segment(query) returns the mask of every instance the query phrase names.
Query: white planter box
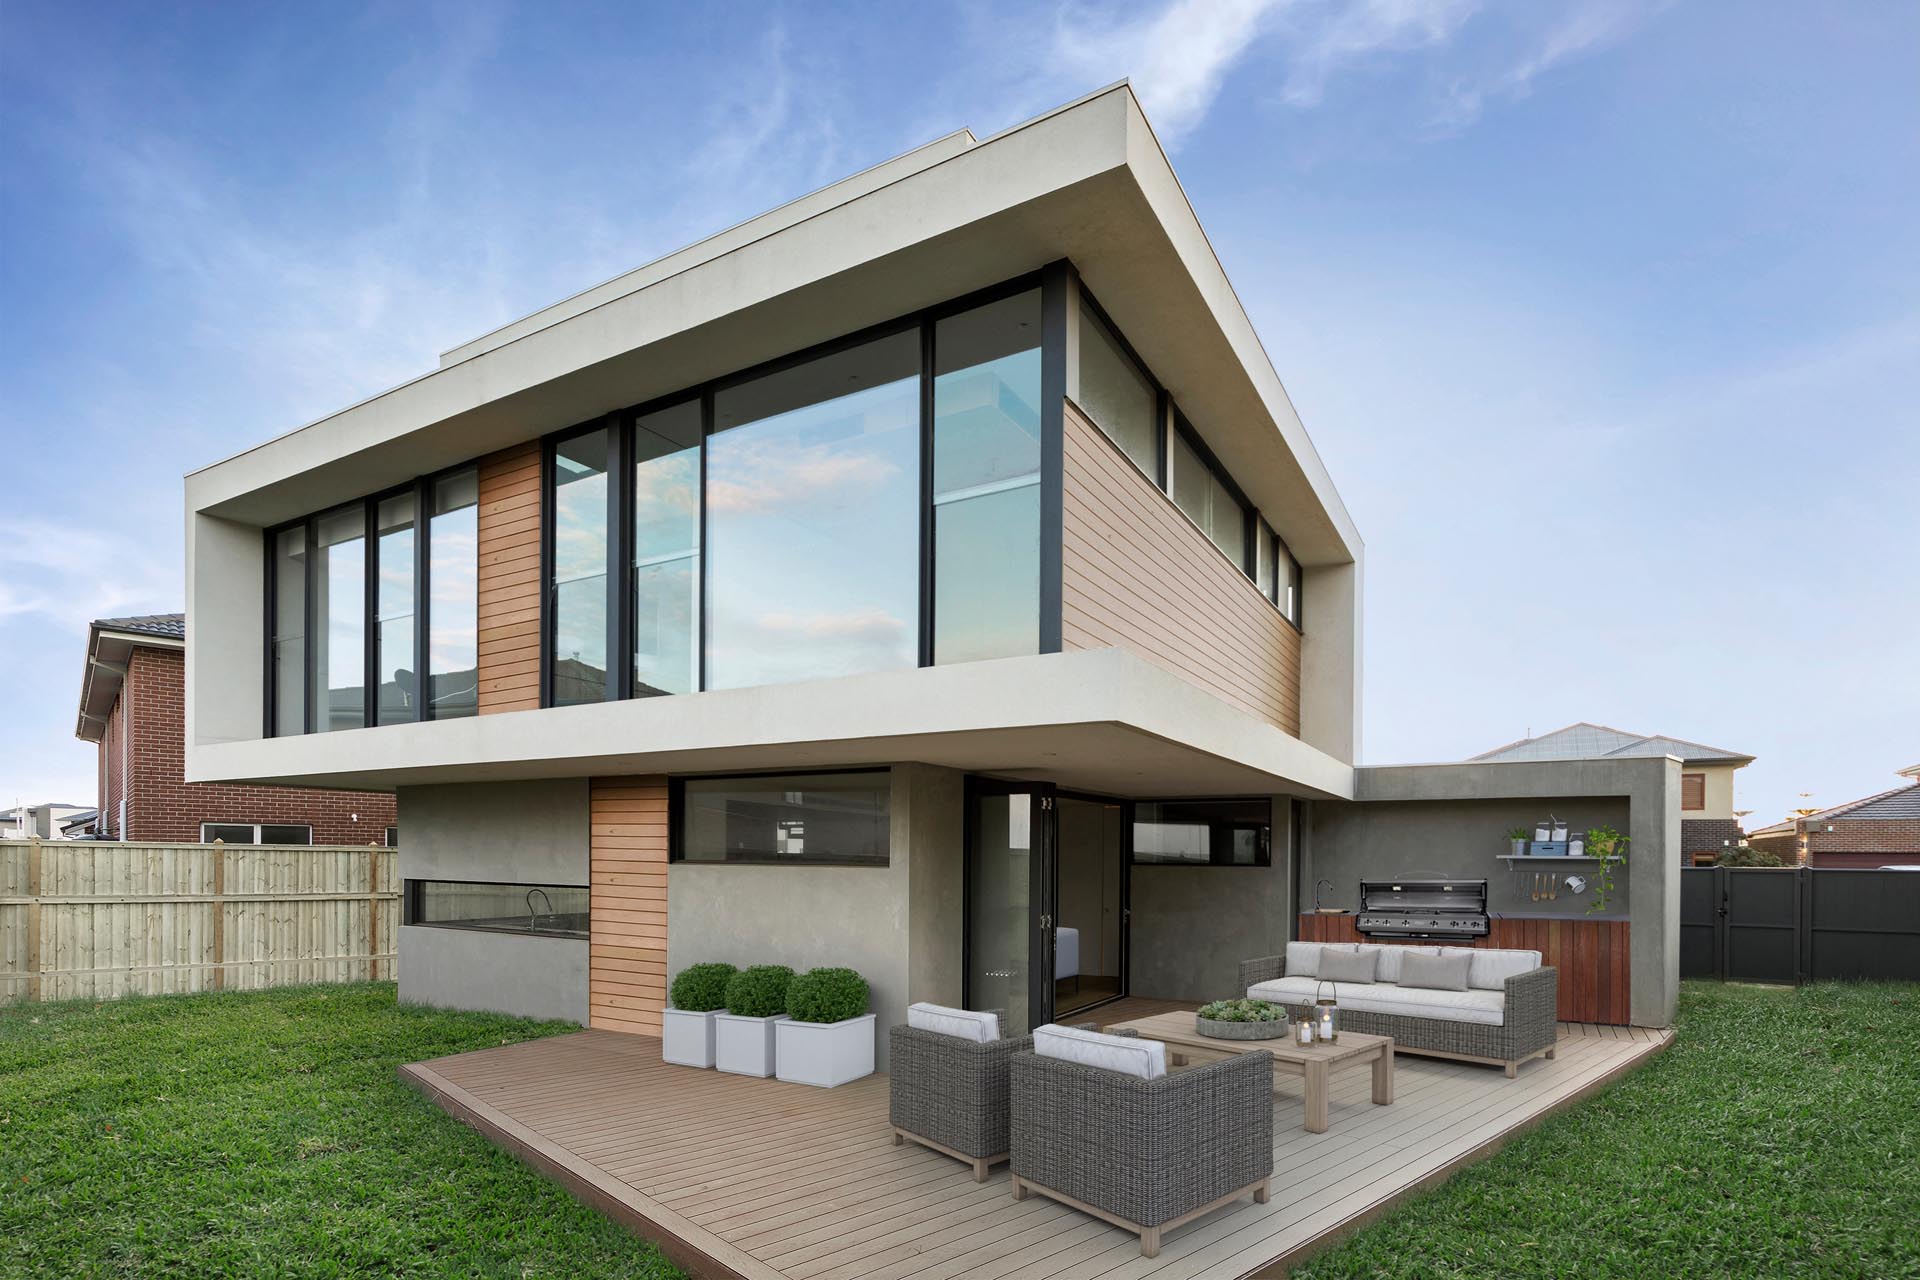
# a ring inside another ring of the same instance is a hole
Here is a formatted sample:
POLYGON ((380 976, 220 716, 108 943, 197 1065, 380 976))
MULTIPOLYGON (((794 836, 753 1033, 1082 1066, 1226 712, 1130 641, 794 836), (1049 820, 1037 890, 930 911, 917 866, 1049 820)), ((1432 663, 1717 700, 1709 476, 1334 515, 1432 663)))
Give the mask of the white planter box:
POLYGON ((668 1007, 662 1014, 663 1059, 666 1063, 701 1068, 713 1068, 715 1061, 715 1012, 683 1011, 668 1007))
POLYGON ((874 1073, 876 1049, 875 1013, 869 1013, 829 1025, 783 1020, 776 1029, 779 1080, 823 1087, 834 1087, 874 1073))
POLYGON ((789 1020, 786 1014, 765 1018, 742 1017, 725 1012, 713 1014, 715 1031, 715 1065, 720 1071, 759 1077, 774 1076, 776 1059, 775 1026, 789 1020))

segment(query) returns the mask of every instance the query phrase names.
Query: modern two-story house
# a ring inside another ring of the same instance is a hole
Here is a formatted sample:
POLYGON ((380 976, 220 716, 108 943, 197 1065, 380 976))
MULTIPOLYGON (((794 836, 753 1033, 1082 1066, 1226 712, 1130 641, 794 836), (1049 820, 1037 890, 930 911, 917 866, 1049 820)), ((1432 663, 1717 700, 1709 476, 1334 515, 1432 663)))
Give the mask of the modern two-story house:
POLYGON ((1304 803, 1353 799, 1360 696, 1362 542, 1133 94, 1121 84, 988 139, 954 133, 453 349, 427 375, 187 477, 189 778, 394 791, 408 904, 399 945, 402 997, 657 1033, 668 974, 699 960, 851 965, 870 979, 883 1026, 915 999, 1002 1009, 1022 1027, 1120 993, 1188 997, 1230 992, 1239 959, 1271 953, 1293 933, 1304 803))

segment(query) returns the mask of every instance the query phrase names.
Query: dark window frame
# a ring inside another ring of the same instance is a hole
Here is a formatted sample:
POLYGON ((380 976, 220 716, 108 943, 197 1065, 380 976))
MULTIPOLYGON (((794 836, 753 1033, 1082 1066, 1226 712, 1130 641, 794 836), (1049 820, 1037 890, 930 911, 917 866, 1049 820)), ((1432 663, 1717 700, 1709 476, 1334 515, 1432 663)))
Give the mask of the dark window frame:
POLYGON ((1272 866, 1274 813, 1273 796, 1210 796, 1206 797, 1147 797, 1132 801, 1127 815, 1128 833, 1128 855, 1130 867, 1235 868, 1243 870, 1266 869, 1272 866), (1267 818, 1264 826, 1265 838, 1259 841, 1256 860, 1251 863, 1232 862, 1230 840, 1223 845, 1220 832, 1243 829, 1242 825, 1209 823, 1209 859, 1204 862, 1193 860, 1140 860, 1135 832, 1140 819, 1140 805, 1205 804, 1210 803, 1233 804, 1261 803, 1267 806, 1267 818))
POLYGON ((749 867, 828 867, 885 870, 893 865, 893 851, 891 839, 891 766, 863 766, 839 768, 825 767, 673 776, 668 779, 669 807, 668 816, 669 862, 702 867, 742 866, 749 867), (888 779, 888 808, 889 830, 886 860, 805 857, 797 858, 755 858, 689 859, 685 852, 686 784, 691 781, 730 781, 788 777, 847 776, 866 774, 886 775, 888 779))
POLYGON ((339 503, 263 528, 264 620, 263 736, 267 738, 299 736, 321 731, 316 728, 315 611, 317 592, 317 523, 324 518, 356 507, 361 510, 366 564, 362 605, 363 727, 379 727, 377 677, 377 613, 379 570, 378 507, 385 500, 410 493, 414 504, 414 639, 412 657, 416 682, 414 716, 394 723, 417 723, 435 718, 432 712, 430 657, 431 594, 430 515, 433 491, 438 481, 469 471, 478 472, 477 457, 419 475, 410 480, 349 501, 339 503), (275 734, 277 691, 274 675, 274 642, 278 596, 276 545, 280 534, 297 528, 305 531, 303 658, 305 701, 300 731, 275 734))
POLYGON ((236 844, 264 845, 263 833, 265 827, 292 827, 303 828, 307 833, 306 847, 314 844, 314 828, 311 823, 289 822, 260 822, 205 820, 199 824, 200 843, 211 843, 215 837, 208 837, 208 829, 218 827, 247 827, 253 830, 253 840, 246 842, 228 842, 236 844))
POLYGON ((427 921, 420 919, 427 884, 473 885, 526 891, 560 889, 585 893, 590 917, 592 898, 592 886, 551 882, 517 882, 457 880, 429 878, 405 878, 401 898, 402 926, 505 934, 568 941, 587 940, 590 931, 540 931, 454 921, 427 921))

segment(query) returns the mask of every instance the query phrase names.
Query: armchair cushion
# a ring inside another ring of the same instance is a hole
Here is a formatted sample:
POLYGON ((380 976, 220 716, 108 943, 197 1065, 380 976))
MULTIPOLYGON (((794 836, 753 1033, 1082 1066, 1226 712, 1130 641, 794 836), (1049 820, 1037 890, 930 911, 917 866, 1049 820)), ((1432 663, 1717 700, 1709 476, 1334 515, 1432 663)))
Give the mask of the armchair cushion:
POLYGON ((1146 1080, 1153 1080, 1166 1075, 1166 1047, 1163 1042, 1106 1034, 1048 1023, 1034 1032, 1034 1052, 1039 1056, 1064 1060, 1118 1072, 1146 1080))
POLYGON ((999 1018, 993 1012, 977 1012, 919 1002, 908 1007, 908 1026, 978 1043, 987 1043, 1000 1039, 999 1018))

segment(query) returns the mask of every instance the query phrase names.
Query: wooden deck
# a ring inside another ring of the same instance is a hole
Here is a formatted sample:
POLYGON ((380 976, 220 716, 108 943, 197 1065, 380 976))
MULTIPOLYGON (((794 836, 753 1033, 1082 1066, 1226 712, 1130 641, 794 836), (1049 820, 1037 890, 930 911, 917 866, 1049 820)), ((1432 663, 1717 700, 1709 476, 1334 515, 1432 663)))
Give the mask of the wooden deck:
MULTIPOLYGON (((654 1038, 599 1030, 489 1049, 400 1068, 430 1098, 581 1197, 649 1237, 694 1275, 774 1280, 1005 1278, 1009 1280, 1224 1280, 1281 1270, 1424 1185, 1493 1150, 1507 1136, 1599 1087, 1666 1046, 1671 1032, 1564 1023, 1557 1058, 1525 1064, 1512 1082, 1499 1069, 1399 1055, 1395 1104, 1373 1106, 1366 1071, 1335 1076, 1328 1133, 1306 1133, 1299 1093, 1276 1095, 1276 1162, 1271 1203, 1238 1202, 1169 1234, 1157 1259, 1140 1257, 1138 1239, 1045 1198, 1012 1199, 1005 1165, 979 1185, 965 1166, 911 1144, 890 1145, 885 1075, 830 1091, 663 1065, 654 1038)), ((1104 1023, 1182 1006, 1167 1001, 1123 1000, 1095 1011, 1104 1023)))

